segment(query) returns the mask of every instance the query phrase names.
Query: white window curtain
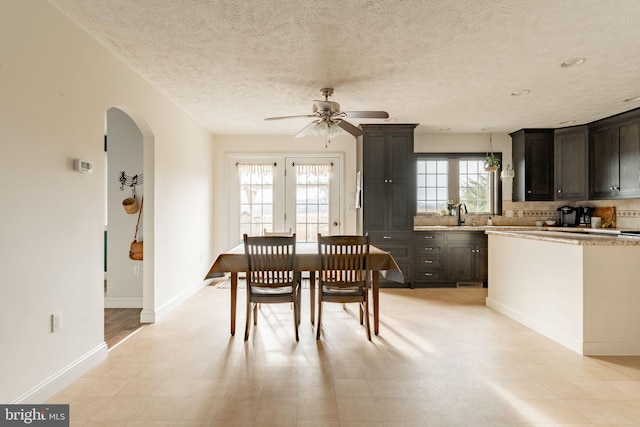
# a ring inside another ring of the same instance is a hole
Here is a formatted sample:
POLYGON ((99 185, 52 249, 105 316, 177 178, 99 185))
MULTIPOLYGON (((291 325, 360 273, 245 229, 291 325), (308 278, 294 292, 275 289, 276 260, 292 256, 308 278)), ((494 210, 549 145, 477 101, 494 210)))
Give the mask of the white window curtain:
POLYGON ((242 177, 247 177, 252 175, 265 176, 273 176, 275 169, 276 164, 243 164, 237 163, 238 174, 242 177))
POLYGON ((297 176, 307 176, 326 177, 330 176, 332 172, 332 168, 333 164, 295 164, 296 172, 297 176))

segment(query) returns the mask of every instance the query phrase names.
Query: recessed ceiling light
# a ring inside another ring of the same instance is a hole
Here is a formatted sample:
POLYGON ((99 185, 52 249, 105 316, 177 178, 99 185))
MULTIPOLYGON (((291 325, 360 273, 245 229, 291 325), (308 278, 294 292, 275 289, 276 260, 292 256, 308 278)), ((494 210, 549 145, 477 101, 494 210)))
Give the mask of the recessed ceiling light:
POLYGON ((443 131, 448 131, 451 129, 448 127, 441 127, 440 130, 443 131))
POLYGON ((565 121, 559 122, 560 125, 565 125, 572 124, 576 122, 575 120, 567 120, 565 121))
POLYGON ((524 95, 529 93, 531 92, 527 89, 522 89, 520 90, 514 91, 509 95, 515 96, 519 96, 524 95))
POLYGON ((636 102, 640 101, 640 96, 635 96, 637 97, 628 98, 623 101, 625 102, 636 102))
POLYGON ((586 60, 586 58, 582 57, 574 57, 568 59, 561 63, 561 67, 570 67, 577 66, 583 64, 586 60))

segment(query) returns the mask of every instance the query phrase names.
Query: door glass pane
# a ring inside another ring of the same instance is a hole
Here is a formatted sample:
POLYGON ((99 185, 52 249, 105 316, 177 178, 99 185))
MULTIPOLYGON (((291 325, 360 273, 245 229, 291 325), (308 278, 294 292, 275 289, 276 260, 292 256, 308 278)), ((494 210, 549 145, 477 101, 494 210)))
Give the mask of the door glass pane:
POLYGON ((273 181, 275 166, 272 164, 237 164, 240 181, 240 236, 246 233, 253 236, 262 235, 264 229, 271 230, 273 227, 273 181))
POLYGON ((296 233, 297 241, 302 242, 313 242, 317 241, 317 233, 329 234, 329 200, 330 190, 331 164, 295 164, 296 178, 296 233))

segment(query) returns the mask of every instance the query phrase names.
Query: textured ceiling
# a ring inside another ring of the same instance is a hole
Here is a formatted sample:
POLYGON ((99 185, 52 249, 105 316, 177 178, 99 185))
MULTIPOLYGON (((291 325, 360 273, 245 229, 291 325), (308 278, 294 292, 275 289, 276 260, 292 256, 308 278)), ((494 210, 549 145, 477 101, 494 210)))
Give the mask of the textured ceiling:
POLYGON ((496 132, 508 132, 527 127, 561 127, 560 122, 574 120, 579 124, 638 107, 640 103, 622 101, 640 95, 640 1, 634 0, 351 0, 347 1, 303 0, 262 0, 240 1, 209 0, 49 0, 88 31, 214 134, 295 134, 310 121, 304 118, 264 122, 265 117, 311 113, 312 100, 320 99, 319 88, 335 87, 332 99, 340 103, 343 110, 386 110, 398 123, 421 123, 416 132, 440 132, 445 126, 452 132, 480 132, 489 127, 496 132), (588 58, 581 66, 564 68, 559 65, 571 57, 588 58), (512 97, 511 92, 527 88, 531 93, 512 97))

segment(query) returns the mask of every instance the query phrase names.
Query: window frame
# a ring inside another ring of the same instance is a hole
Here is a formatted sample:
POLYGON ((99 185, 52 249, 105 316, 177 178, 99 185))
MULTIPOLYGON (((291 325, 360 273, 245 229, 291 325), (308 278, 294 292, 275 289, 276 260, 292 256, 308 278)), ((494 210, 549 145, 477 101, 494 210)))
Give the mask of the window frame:
MULTIPOLYGON (((416 153, 415 157, 416 167, 416 202, 415 207, 417 216, 429 216, 440 215, 436 212, 418 212, 418 179, 417 166, 419 161, 429 160, 438 161, 445 160, 449 162, 447 174, 448 188, 448 200, 452 200, 455 203, 459 203, 459 160, 485 159, 487 153, 469 152, 460 152, 458 153, 416 153)), ((490 176, 489 184, 490 186, 490 211, 477 213, 481 215, 501 215, 502 211, 502 186, 500 180, 500 169, 494 172, 487 172, 490 176)), ((498 157, 502 165, 502 152, 493 152, 494 156, 498 157)))

